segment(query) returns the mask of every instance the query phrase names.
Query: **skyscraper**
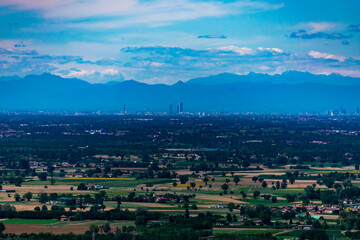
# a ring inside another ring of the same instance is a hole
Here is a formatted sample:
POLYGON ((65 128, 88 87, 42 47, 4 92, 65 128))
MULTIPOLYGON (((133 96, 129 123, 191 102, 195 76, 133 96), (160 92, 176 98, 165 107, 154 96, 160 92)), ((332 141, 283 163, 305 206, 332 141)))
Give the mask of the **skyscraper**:
POLYGON ((181 102, 180 101, 177 108, 177 112, 178 114, 183 113, 183 103, 181 102))
POLYGON ((173 114, 173 105, 171 102, 169 105, 169 114, 173 114))

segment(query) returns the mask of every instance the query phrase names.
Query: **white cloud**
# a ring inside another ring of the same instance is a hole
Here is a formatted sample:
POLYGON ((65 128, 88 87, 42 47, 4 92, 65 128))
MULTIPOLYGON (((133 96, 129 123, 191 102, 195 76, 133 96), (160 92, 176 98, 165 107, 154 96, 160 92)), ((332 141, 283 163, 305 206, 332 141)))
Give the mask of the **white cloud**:
POLYGON ((277 48, 268 48, 258 47, 258 50, 263 51, 268 51, 277 53, 282 54, 285 52, 281 49, 277 48))
POLYGON ((329 22, 309 22, 308 24, 310 28, 310 32, 319 32, 332 30, 338 26, 338 24, 337 23, 329 22))
POLYGON ((344 62, 346 59, 346 57, 342 56, 332 55, 334 54, 323 53, 315 51, 311 51, 307 54, 310 56, 316 59, 322 59, 331 60, 335 60, 340 62, 344 62))
POLYGON ((296 29, 303 29, 310 33, 324 32, 328 32, 339 31, 344 30, 347 26, 348 25, 338 22, 328 22, 322 21, 324 22, 304 22, 299 24, 294 27, 296 29))
POLYGON ((254 1, 246 0, 227 3, 216 1, 209 1, 179 0, 175 1, 161 0, 144 1, 138 0, 55 0, 0 0, 0 6, 9 6, 19 10, 28 10, 35 11, 42 15, 44 18, 63 21, 70 26, 74 27, 99 28, 115 28, 137 24, 146 24, 152 26, 163 26, 175 21, 191 20, 206 17, 218 17, 226 15, 251 13, 261 11, 266 11, 281 8, 283 4, 272 4, 261 1, 254 1), (70 22, 75 19, 77 22, 70 22), (92 20, 90 21, 82 21, 84 20, 92 20))
POLYGON ((79 78, 85 80, 89 82, 101 82, 116 81, 123 80, 123 77, 119 70, 110 68, 108 68, 94 67, 98 70, 91 69, 87 69, 91 67, 89 66, 85 65, 79 67, 84 67, 84 69, 81 69, 73 68, 69 71, 58 71, 58 74, 64 77, 71 78, 79 78))
POLYGON ((257 53, 253 49, 245 47, 228 46, 223 46, 225 47, 220 47, 217 49, 226 52, 233 52, 238 54, 242 56, 247 55, 254 55, 257 53))

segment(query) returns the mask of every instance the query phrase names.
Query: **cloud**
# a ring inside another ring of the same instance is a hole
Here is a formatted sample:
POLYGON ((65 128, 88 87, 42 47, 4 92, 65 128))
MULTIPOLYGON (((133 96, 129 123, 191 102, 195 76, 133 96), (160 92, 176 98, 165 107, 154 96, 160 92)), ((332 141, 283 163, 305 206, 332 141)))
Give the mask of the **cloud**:
POLYGON ((332 30, 338 26, 339 25, 338 23, 330 22, 310 22, 306 24, 311 29, 310 32, 313 33, 332 30))
POLYGON ((346 40, 342 40, 344 41, 341 41, 342 45, 349 45, 350 43, 350 42, 346 40))
POLYGON ((101 82, 116 81, 120 81, 124 80, 124 78, 120 72, 118 71, 120 70, 110 68, 97 71, 92 69, 93 70, 81 69, 81 70, 72 68, 74 69, 67 72, 60 72, 63 77, 74 78, 79 78, 85 80, 89 82, 101 82))
POLYGON ((39 55, 37 51, 33 50, 23 50, 8 48, 1 48, 0 46, 0 54, 5 55, 32 55, 36 56, 39 55))
POLYGON ((352 37, 349 35, 345 35, 341 33, 332 33, 330 34, 322 32, 310 33, 304 30, 299 30, 299 31, 291 33, 289 37, 292 38, 311 39, 320 38, 334 40, 348 39, 352 37))
POLYGON ((54 24, 61 22, 70 27, 93 28, 115 28, 128 26, 136 24, 144 24, 152 26, 160 26, 167 25, 176 21, 184 21, 197 19, 207 17, 219 17, 227 15, 243 14, 273 10, 284 6, 281 4, 272 4, 262 1, 237 1, 233 2, 181 0, 176 1, 158 0, 95 0, 88 1, 78 0, 35 0, 31 1, 25 0, 0 0, 0 6, 8 7, 15 11, 33 11, 37 13, 42 17, 49 20, 54 20, 54 24))
POLYGON ((79 78, 94 83, 102 83, 110 81, 117 81, 127 79, 133 79, 149 83, 173 83, 179 80, 185 80, 201 76, 213 75, 223 72, 228 72, 244 74, 252 71, 273 74, 289 70, 307 71, 315 73, 331 72, 346 73, 353 77, 359 72, 360 60, 311 50, 308 54, 293 54, 276 47, 263 47, 251 48, 242 46, 230 45, 218 47, 202 49, 156 46, 150 46, 128 47, 121 49, 117 57, 92 61, 76 56, 60 55, 56 56, 50 55, 43 55, 34 50, 26 50, 19 48, 0 48, 0 61, 1 75, 18 75, 22 76, 30 74, 40 74, 44 72, 48 72, 70 78, 79 78))
POLYGON ((209 35, 199 35, 197 38, 214 39, 224 39, 228 37, 224 35, 215 34, 211 34, 209 35))
POLYGON ((353 32, 360 32, 360 24, 352 24, 348 26, 348 29, 353 32))
POLYGON ((316 51, 312 51, 307 54, 291 54, 279 48, 262 47, 252 48, 231 45, 214 48, 200 49, 192 49, 154 46, 124 48, 121 52, 121 58, 125 65, 129 69, 137 69, 132 74, 132 79, 144 79, 148 82, 154 83, 160 81, 164 81, 168 83, 173 83, 180 79, 184 80, 196 77, 212 75, 223 72, 246 73, 252 71, 272 74, 290 70, 307 71, 315 73, 327 71, 326 72, 356 73, 360 65, 359 61, 354 59, 316 51), (160 63, 164 64, 159 68, 156 68, 151 65, 152 62, 160 63))
POLYGON ((323 53, 315 51, 311 51, 307 54, 310 56, 316 59, 322 59, 331 60, 335 60, 341 62, 345 62, 346 58, 347 57, 334 55, 333 54, 323 53))
POLYGON ((221 51, 225 53, 236 53, 240 55, 240 56, 251 55, 255 55, 257 51, 250 48, 245 47, 229 46, 225 46, 223 47, 219 47, 217 50, 221 51))

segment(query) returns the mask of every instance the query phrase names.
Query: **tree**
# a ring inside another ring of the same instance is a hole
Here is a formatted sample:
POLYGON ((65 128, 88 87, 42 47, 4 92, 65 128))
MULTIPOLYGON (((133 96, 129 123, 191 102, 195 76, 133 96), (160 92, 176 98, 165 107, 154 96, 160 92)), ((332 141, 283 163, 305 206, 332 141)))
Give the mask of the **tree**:
POLYGON ((226 179, 225 182, 228 184, 230 181, 230 179, 226 179))
POLYGON ((321 229, 313 229, 311 230, 305 231, 301 233, 299 237, 300 239, 301 240, 309 239, 310 240, 329 240, 329 239, 328 235, 327 235, 325 230, 321 229))
POLYGON ((0 233, 2 234, 5 230, 6 229, 4 224, 1 222, 0 223, 0 233))
POLYGON ((45 172, 41 172, 43 173, 39 173, 38 176, 39 180, 42 181, 46 181, 47 179, 47 173, 45 172))
POLYGON ((303 203, 304 206, 305 204, 305 206, 309 204, 310 202, 308 198, 308 197, 303 195, 303 196, 300 197, 300 201, 301 199, 303 203))
POLYGON ((258 191, 254 191, 253 195, 255 199, 260 195, 260 192, 258 191))
POLYGON ((17 177, 15 180, 15 184, 14 182, 15 186, 17 186, 21 187, 21 182, 22 184, 23 180, 21 177, 17 177))
POLYGON ((265 200, 270 200, 271 196, 272 195, 266 194, 264 195, 263 196, 265 200))
POLYGON ((278 180, 276 183, 276 189, 280 189, 280 182, 278 180))
POLYGON ((256 183, 258 179, 258 177, 254 176, 252 177, 252 181, 254 181, 256 183))
POLYGON ((77 190, 88 190, 88 189, 85 183, 81 183, 77 186, 77 190))
POLYGON ((286 212, 282 215, 283 219, 287 221, 290 220, 295 217, 295 212, 291 211, 287 211, 289 212, 286 212))
POLYGON ((45 203, 49 200, 48 199, 47 193, 41 193, 39 198, 39 202, 41 203, 45 203))
POLYGON ((205 183, 206 186, 209 180, 207 177, 204 177, 203 180, 205 183))
POLYGON ((243 191, 241 191, 240 194, 241 194, 243 199, 245 199, 247 196, 245 192, 243 191))
POLYGON ((315 229, 321 229, 322 227, 320 222, 318 221, 320 220, 315 220, 312 225, 312 228, 315 229))
POLYGON ((191 188, 194 189, 196 185, 195 182, 191 182, 190 185, 191 188))
POLYGON ((100 232, 99 231, 99 227, 97 225, 93 224, 91 226, 90 224, 89 230, 94 233, 100 232))
POLYGON ((332 177, 326 177, 326 179, 325 177, 323 181, 324 183, 328 188, 332 188, 335 182, 335 179, 332 177))
POLYGON ((237 176, 235 176, 233 180, 236 185, 238 185, 238 183, 240 180, 241 179, 237 176))
POLYGON ((119 195, 115 197, 115 201, 117 202, 117 209, 121 209, 120 208, 122 202, 121 199, 122 201, 121 196, 120 197, 119 195))
POLYGON ((34 211, 40 211, 41 210, 39 206, 36 206, 34 209, 34 211))
POLYGON ((231 214, 229 213, 228 212, 226 217, 228 222, 232 222, 233 220, 233 218, 231 214))
POLYGON ((30 200, 32 197, 32 193, 30 192, 28 192, 24 194, 23 197, 24 198, 28 200, 26 201, 30 201, 30 200))
POLYGON ((277 201, 277 197, 276 196, 272 196, 271 201, 273 202, 271 203, 276 203, 277 201))
POLYGON ((224 192, 226 192, 228 189, 229 187, 225 182, 221 187, 224 192))
POLYGON ((266 188, 268 184, 267 183, 266 181, 263 181, 261 185, 263 188, 266 188))
POLYGON ((177 182, 173 182, 172 186, 173 184, 173 187, 175 187, 177 186, 177 182))
POLYGON ((229 203, 228 206, 229 211, 232 212, 235 207, 234 203, 229 203))
POLYGON ((290 184, 293 184, 295 182, 295 178, 292 174, 289 179, 290 184))
POLYGON ((146 226, 147 224, 147 220, 146 216, 142 215, 141 216, 137 216, 135 221, 135 225, 138 226, 146 226))
POLYGON ((19 194, 15 194, 14 197, 15 201, 20 201, 21 199, 20 195, 19 194))
POLYGON ((180 182, 181 184, 185 184, 188 180, 188 176, 186 175, 181 175, 179 176, 180 182))
POLYGON ((184 217, 188 219, 189 217, 190 219, 190 215, 189 210, 187 207, 185 210, 185 213, 184 217))
POLYGON ((46 205, 43 205, 41 210, 43 211, 47 211, 48 209, 46 205))
POLYGON ((57 181, 53 178, 51 178, 50 181, 51 185, 55 185, 53 184, 57 181))
POLYGON ((355 170, 359 170, 359 165, 357 163, 355 166, 355 170))
POLYGON ((109 233, 111 230, 110 224, 107 222, 105 224, 100 226, 100 229, 105 233, 109 233))
POLYGON ((285 197, 289 203, 294 202, 296 198, 296 197, 295 193, 294 195, 290 194, 286 194, 285 197))

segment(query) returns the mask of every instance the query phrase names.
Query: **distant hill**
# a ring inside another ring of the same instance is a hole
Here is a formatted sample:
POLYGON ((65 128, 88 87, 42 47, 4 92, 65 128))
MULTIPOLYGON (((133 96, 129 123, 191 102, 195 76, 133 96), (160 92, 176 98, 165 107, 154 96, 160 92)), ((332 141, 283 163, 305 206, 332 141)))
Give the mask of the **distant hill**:
POLYGON ((0 81, 7 81, 17 79, 21 78, 20 77, 16 75, 12 76, 0 76, 0 81))
POLYGON ((192 84, 217 85, 230 83, 243 82, 248 82, 252 83, 259 82, 268 82, 276 84, 289 84, 312 83, 320 83, 351 86, 354 85, 360 86, 360 78, 346 77, 338 74, 322 75, 317 75, 306 72, 291 71, 287 71, 281 74, 270 75, 259 73, 255 73, 251 72, 246 75, 241 75, 229 73, 223 73, 207 77, 197 78, 187 81, 187 83, 192 84))
POLYGON ((205 78, 193 79, 187 82, 179 82, 173 85, 158 84, 152 85, 133 81, 112 82, 108 84, 93 84, 77 79, 68 79, 49 74, 31 75, 21 78, 4 81, 0 81, 0 111, 16 111, 25 110, 36 111, 40 110, 57 111, 97 111, 120 112, 125 103, 129 112, 148 111, 158 111, 167 112, 169 104, 173 103, 175 111, 177 102, 184 102, 184 111, 190 112, 300 112, 325 111, 331 109, 338 109, 342 106, 350 111, 355 111, 356 107, 360 105, 360 87, 355 78, 345 78, 339 75, 321 76, 317 78, 325 81, 326 77, 334 79, 331 85, 320 82, 315 82, 316 75, 305 73, 301 83, 296 83, 301 78, 289 77, 287 81, 293 81, 292 84, 283 84, 287 76, 298 75, 298 72, 288 72, 275 76, 280 80, 268 81, 270 75, 262 74, 252 74, 241 76, 236 81, 230 80, 230 76, 240 76, 231 74, 222 74, 205 78), (354 85, 334 84, 341 79, 348 79, 348 84, 354 80, 354 85), (252 76, 255 81, 245 80, 246 76, 252 76))

